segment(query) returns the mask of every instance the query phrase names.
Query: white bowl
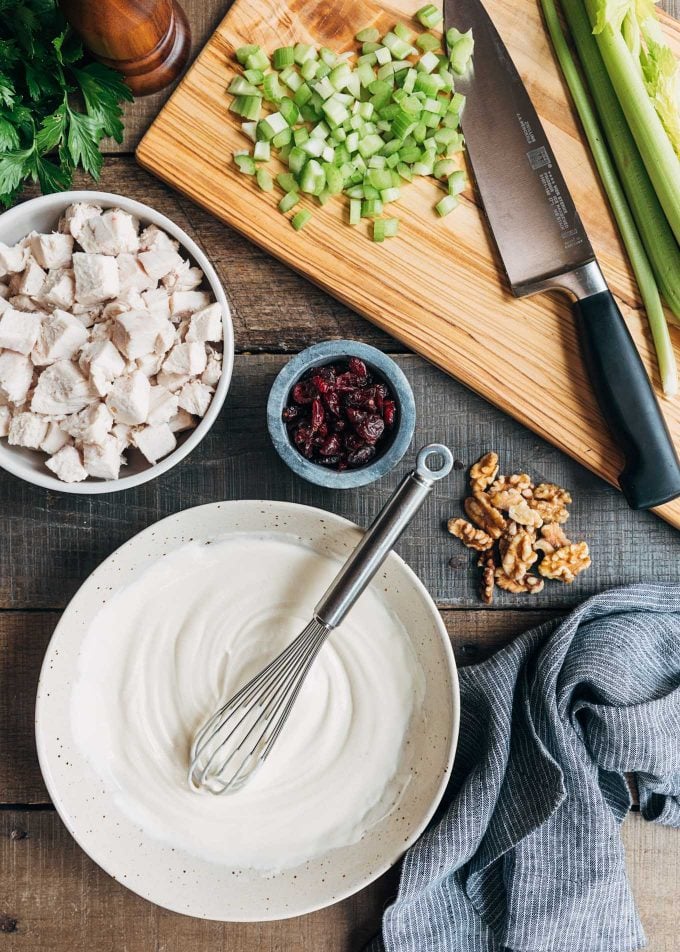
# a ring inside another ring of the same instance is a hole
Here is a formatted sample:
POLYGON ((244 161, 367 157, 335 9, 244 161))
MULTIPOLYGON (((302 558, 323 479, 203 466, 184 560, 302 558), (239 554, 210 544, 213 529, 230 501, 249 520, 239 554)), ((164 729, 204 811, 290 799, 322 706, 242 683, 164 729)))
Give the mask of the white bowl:
POLYGON ((116 480, 101 480, 90 478, 80 483, 65 483, 49 472, 45 465, 46 456, 39 451, 8 445, 6 441, 0 442, 0 467, 33 484, 57 491, 80 494, 99 494, 123 490, 138 486, 166 472, 183 459, 197 446, 213 425, 224 403, 232 374, 234 349, 233 330, 227 298, 215 270, 203 252, 187 234, 167 217, 144 204, 116 194, 94 191, 69 191, 39 197, 16 206, 0 216, 0 241, 12 246, 32 231, 49 232, 54 229, 61 214, 72 203, 85 201, 105 207, 121 208, 137 217, 143 225, 154 224, 179 241, 182 248, 202 271, 215 299, 222 305, 224 333, 224 350, 222 374, 208 410, 195 429, 179 435, 177 448, 155 464, 148 464, 137 450, 127 454, 126 475, 116 480))
MULTIPOLYGON (((103 780, 79 746, 72 719, 72 695, 77 681, 83 643, 100 610, 122 588, 138 579, 151 565, 191 541, 204 543, 231 536, 283 537, 325 557, 344 561, 363 535, 351 522, 329 512, 287 502, 245 500, 210 504, 178 512, 150 526, 119 548, 90 575, 65 610, 47 648, 38 686, 36 710, 37 751, 46 787, 65 825, 83 849, 117 881, 159 905, 191 916, 226 921, 259 921, 299 916, 346 898, 377 878, 396 862, 426 828, 446 788, 455 753, 459 722, 459 695, 457 673, 450 641, 441 617, 424 585, 398 555, 391 551, 370 588, 404 628, 424 677, 423 701, 409 725, 402 750, 402 764, 412 765, 412 775, 391 807, 356 843, 332 849, 295 867, 269 873, 232 866, 226 849, 222 860, 203 858, 177 844, 153 837, 124 811, 112 782, 103 780)), ((306 580, 302 582, 303 599, 313 598, 306 580)), ((225 578, 223 598, 231 599, 229 578, 225 578)), ((281 574, 289 578, 287 565, 281 564, 281 574)), ((105 739, 107 724, 97 724, 105 739)), ((301 592, 299 579, 291 591, 301 592)))

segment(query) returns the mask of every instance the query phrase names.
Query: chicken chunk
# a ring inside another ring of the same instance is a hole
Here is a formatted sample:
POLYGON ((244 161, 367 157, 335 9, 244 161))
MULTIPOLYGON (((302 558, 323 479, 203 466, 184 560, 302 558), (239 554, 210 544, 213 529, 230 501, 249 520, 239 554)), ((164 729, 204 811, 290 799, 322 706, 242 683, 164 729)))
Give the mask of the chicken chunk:
POLYGON ((23 271, 27 261, 29 253, 29 249, 25 246, 21 244, 10 246, 0 242, 0 275, 12 274, 23 271))
POLYGON ((43 417, 31 412, 21 412, 14 416, 10 425, 8 439, 8 444, 38 449, 45 438, 48 428, 48 423, 43 417))
POLYGON ((109 392, 112 382, 118 377, 122 375, 125 369, 125 361, 113 343, 109 339, 99 341, 92 341, 84 345, 80 352, 79 364, 82 371, 89 374, 91 383, 99 395, 103 397, 109 392))
POLYGON ((41 323, 37 340, 32 355, 33 363, 37 366, 45 366, 53 363, 58 360, 71 360, 88 340, 88 331, 78 319, 66 311, 56 308, 53 313, 45 318, 41 323))
POLYGON ((177 251, 179 247, 179 242, 169 236, 155 225, 151 224, 142 230, 139 237, 139 245, 140 251, 177 251))
POLYGON ((187 290, 182 291, 176 290, 170 296, 170 307, 171 315, 176 316, 187 314, 191 314, 208 306, 211 302, 211 297, 210 293, 205 291, 187 290))
POLYGON ((0 355, 0 393, 8 400, 17 405, 22 405, 25 401, 32 383, 34 370, 33 365, 29 357, 10 350, 5 350, 0 355))
POLYGON ((178 395, 170 392, 163 387, 157 385, 151 387, 149 410, 147 421, 149 425, 156 425, 169 422, 178 413, 178 395))
POLYGON ((23 295, 33 298, 38 297, 45 282, 47 275, 43 269, 33 257, 29 256, 24 269, 22 273, 15 276, 10 285, 15 295, 23 295))
POLYGON ((51 234, 34 234, 30 240, 30 252, 41 267, 45 269, 55 268, 59 269, 71 267, 74 240, 73 235, 55 232, 51 234))
POLYGON ((5 437, 8 435, 11 421, 11 412, 9 407, 5 405, 6 406, 0 406, 0 437, 5 437))
POLYGON ((124 423, 133 426, 145 423, 149 413, 150 393, 151 387, 148 378, 138 370, 130 374, 126 374, 116 379, 106 399, 106 403, 116 422, 124 423))
POLYGON ((120 292, 123 293, 131 289, 135 289, 141 292, 146 290, 155 289, 157 282, 142 266, 140 262, 141 257, 130 253, 124 253, 117 256, 117 261, 119 276, 120 292))
POLYGON ((48 426, 47 432, 45 437, 40 445, 40 449, 49 455, 53 455, 59 451, 62 447, 72 442, 71 437, 63 430, 59 424, 55 422, 51 422, 48 426))
POLYGON ((76 288, 76 300, 82 304, 94 304, 114 298, 119 294, 119 280, 117 264, 115 258, 100 254, 88 254, 77 252, 73 256, 73 265, 76 288))
POLYGON ((90 383, 77 366, 69 360, 59 360, 42 370, 31 401, 31 410, 55 417, 62 417, 79 411, 88 405, 99 401, 99 396, 90 383))
POLYGON ((113 425, 113 418, 109 408, 102 403, 97 403, 89 406, 81 411, 66 418, 61 425, 65 432, 79 442, 101 445, 109 433, 113 425))
POLYGON ((202 343, 181 343, 175 345, 169 353, 162 367, 163 372, 171 374, 187 374, 192 376, 200 374, 205 370, 207 359, 205 348, 202 343))
POLYGON ((140 252, 138 258, 141 265, 149 276, 156 282, 164 277, 173 270, 176 270, 183 265, 183 260, 181 256, 177 251, 171 250, 155 250, 151 251, 140 252))
POLYGON ((119 479, 120 468, 124 461, 121 454, 121 448, 116 437, 108 434, 101 443, 85 443, 82 448, 84 468, 90 476, 103 479, 119 479))
POLYGON ((9 306, 0 317, 0 348, 8 349, 27 356, 33 349, 40 333, 43 315, 38 313, 21 312, 9 306))
POLYGON ((142 297, 144 304, 152 314, 156 316, 170 318, 169 296, 167 291, 161 287, 157 289, 142 292, 142 297))
POLYGON ((211 401, 213 392, 210 388, 198 381, 191 381, 184 386, 180 392, 178 403, 179 407, 196 416, 203 417, 205 414, 211 401))
POLYGON ((214 351, 210 350, 207 356, 207 361, 206 368, 200 378, 202 383, 209 387, 215 388, 222 374, 222 355, 214 351))
POLYGON ((176 446, 176 437, 166 422, 156 426, 146 426, 134 433, 134 444, 151 464, 155 464, 158 460, 174 450, 176 446))
POLYGON ((164 328, 169 322, 162 318, 156 317, 145 310, 134 310, 122 313, 114 319, 112 338, 113 342, 118 348, 129 360, 133 360, 155 351, 159 338, 164 332, 164 328))
POLYGON ((220 304, 216 302, 193 313, 185 338, 186 342, 220 342, 223 338, 223 330, 222 309, 220 304))
POLYGON ((86 479, 88 475, 87 471, 82 464, 80 453, 74 446, 67 445, 62 447, 59 451, 48 459, 45 465, 61 480, 65 482, 78 482, 86 479))
POLYGON ((177 414, 169 421, 168 425, 173 432, 182 432, 196 427, 196 421, 194 417, 184 409, 179 408, 177 414))
POLYGON ((137 219, 125 211, 118 209, 108 209, 99 216, 89 218, 84 224, 77 240, 85 252, 92 254, 101 254, 111 256, 127 253, 136 253, 139 246, 138 229, 139 225, 137 219))
POLYGON ((41 303, 68 310, 74 305, 75 297, 75 284, 74 273, 71 268, 54 268, 49 271, 41 289, 39 298, 41 303))
POLYGON ((75 203, 68 207, 59 221, 57 230, 61 233, 69 233, 78 241, 81 233, 85 224, 89 219, 101 215, 102 211, 101 207, 88 203, 75 203))
POLYGON ((172 271, 160 280, 162 284, 168 291, 189 291, 199 287, 204 277, 203 272, 197 267, 192 267, 189 261, 185 260, 180 267, 172 271))

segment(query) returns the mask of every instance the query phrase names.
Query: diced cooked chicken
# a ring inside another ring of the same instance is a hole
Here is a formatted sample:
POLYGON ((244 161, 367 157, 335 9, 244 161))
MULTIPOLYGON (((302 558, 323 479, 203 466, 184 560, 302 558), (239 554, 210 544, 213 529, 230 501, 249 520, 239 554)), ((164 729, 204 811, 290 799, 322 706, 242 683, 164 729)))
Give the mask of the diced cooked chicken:
POLYGON ((62 417, 79 411, 91 403, 97 402, 100 398, 89 381, 75 364, 68 360, 59 360, 44 369, 40 375, 31 402, 31 411, 55 417, 62 417))
POLYGON ((67 208, 58 223, 58 231, 61 233, 70 233, 77 242, 86 222, 93 217, 101 215, 102 211, 101 207, 88 203, 75 203, 67 208))
POLYGON ((73 235, 55 232, 51 234, 37 234, 32 236, 30 240, 30 251, 37 262, 43 269, 62 268, 70 268, 74 242, 73 235))
POLYGON ((168 291, 187 291, 195 289, 202 283, 203 277, 203 272, 199 268, 191 266, 189 261, 184 261, 181 267, 172 271, 160 280, 162 284, 168 291))
POLYGON ((6 406, 0 406, 0 437, 5 437, 8 435, 11 421, 11 412, 9 407, 5 405, 6 406))
POLYGON ((142 298, 145 305, 151 313, 158 317, 170 318, 169 296, 168 292, 162 288, 142 292, 142 298))
POLYGON ((84 345, 80 352, 79 364, 83 373, 88 373, 92 384, 99 395, 103 398, 109 392, 112 382, 118 377, 122 375, 125 369, 125 361, 113 343, 109 339, 99 341, 92 341, 84 345))
POLYGON ((168 425, 173 432, 182 432, 196 427, 196 421, 194 417, 184 409, 180 408, 175 416, 169 421, 168 425))
POLYGON ((141 371, 148 377, 155 377, 158 373, 161 367, 164 358, 163 355, 153 354, 148 354, 139 358, 134 362, 137 368, 141 371))
POLYGON ((86 252, 93 254, 101 254, 113 256, 125 253, 136 253, 139 246, 138 229, 139 225, 137 219, 128 213, 119 209, 108 209, 99 216, 90 218, 85 222, 77 240, 86 252))
POLYGON ((189 342, 220 342, 223 338, 223 332, 222 309, 220 304, 216 302, 196 312, 192 315, 185 339, 189 342))
POLYGON ((18 281, 13 280, 10 285, 16 295, 24 295, 35 298, 39 295, 44 284, 47 274, 33 257, 29 256, 24 269, 18 277, 18 281))
POLYGON ((207 361, 206 351, 204 345, 200 343, 181 343, 174 346, 163 363, 162 369, 164 373, 173 374, 184 374, 192 376, 201 374, 205 369, 207 361))
POLYGON ((10 350, 5 350, 0 355, 0 392, 7 400, 17 405, 22 405, 25 401, 32 383, 34 370, 33 365, 29 357, 10 350))
POLYGON ((184 386, 180 392, 178 403, 179 407, 194 415, 201 417, 204 416, 211 401, 213 392, 211 388, 198 381, 191 381, 184 386))
POLYGON ((10 246, 0 242, 0 275, 13 274, 22 271, 26 265, 29 253, 29 249, 21 244, 10 246))
POLYGON ((54 268, 49 271, 40 292, 40 303, 68 310, 74 305, 75 297, 75 284, 74 273, 71 268, 54 268))
POLYGON ((178 413, 178 395, 170 392, 163 387, 157 385, 151 387, 149 410, 147 421, 149 425, 158 425, 164 423, 168 423, 178 413))
POLYGON ((151 464, 176 448, 176 434, 194 427, 209 405, 222 372, 223 312, 207 290, 199 290, 204 274, 180 254, 179 243, 153 224, 140 233, 138 220, 124 211, 78 202, 67 209, 53 234, 30 233, 12 248, 0 243, 0 436, 8 436, 10 444, 42 450, 49 457, 45 465, 61 479, 70 483, 87 478, 117 479, 128 447, 137 446, 151 464))
POLYGON ((82 463, 79 451, 73 446, 69 445, 65 445, 55 454, 48 459, 45 465, 61 480, 65 482, 78 482, 87 478, 88 474, 82 463))
POLYGON ((140 262, 141 257, 130 253, 124 253, 118 255, 116 260, 118 265, 120 290, 121 294, 131 289, 135 289, 141 292, 147 290, 156 288, 157 280, 153 277, 149 275, 140 262))
POLYGON ((179 248, 179 242, 171 238, 164 232, 155 225, 151 224, 142 230, 139 236, 139 245, 140 251, 177 251, 179 248))
POLYGON ((180 374, 168 373, 162 370, 157 376, 157 381, 158 385, 162 386, 171 392, 179 391, 185 384, 189 382, 191 378, 189 374, 180 374))
POLYGON ((173 291, 170 297, 170 307, 171 315, 176 316, 187 314, 191 314, 208 306, 211 302, 211 296, 209 292, 192 290, 186 290, 184 291, 173 291))
POLYGON ((31 313, 19 311, 9 306, 0 317, 0 348, 7 349, 27 356, 34 347, 40 331, 43 317, 40 313, 31 313))
POLYGON ((73 256, 73 265, 76 288, 76 300, 82 304, 94 304, 114 298, 119 294, 119 283, 118 270, 115 258, 99 254, 88 254, 77 252, 73 256))
POLYGON ((59 424, 55 422, 51 422, 48 426, 47 433, 44 439, 40 445, 40 449, 49 455, 53 455, 59 451, 62 447, 72 442, 71 437, 63 430, 59 424))
POLYGON ((65 431, 77 441, 94 444, 102 444, 113 426, 113 417, 107 406, 101 402, 87 407, 81 411, 66 418, 61 425, 65 431))
POLYGON ((45 438, 48 428, 48 422, 40 415, 30 412, 21 412, 13 416, 9 429, 8 444, 38 449, 45 438))
POLYGON ((222 374, 222 355, 210 349, 207 356, 207 361, 206 368, 200 378, 202 383, 209 387, 215 388, 222 374))
POLYGON ((55 309, 53 313, 42 320, 37 340, 32 355, 33 363, 37 366, 45 366, 53 363, 58 360, 72 359, 88 340, 88 331, 76 317, 61 309, 55 309))
POLYGON ((166 422, 159 425, 144 427, 134 433, 134 444, 150 463, 154 464, 161 458, 174 450, 176 446, 176 437, 166 422))
POLYGON ((174 250, 154 250, 139 253, 138 259, 147 274, 156 282, 163 278, 172 271, 181 268, 183 264, 183 260, 180 254, 174 250))
POLYGON ((100 443, 84 443, 82 449, 84 466, 89 476, 104 479, 117 479, 123 462, 122 451, 119 442, 115 436, 109 435, 100 443))
POLYGON ((113 342, 118 348, 129 360, 133 360, 155 351, 159 336, 163 334, 164 326, 170 323, 164 319, 153 316, 146 310, 121 312, 114 320, 112 338, 113 342))
POLYGON ((106 399, 106 403, 116 422, 124 423, 133 426, 145 423, 149 412, 150 396, 150 386, 149 379, 140 371, 138 370, 130 374, 126 374, 116 379, 106 399))

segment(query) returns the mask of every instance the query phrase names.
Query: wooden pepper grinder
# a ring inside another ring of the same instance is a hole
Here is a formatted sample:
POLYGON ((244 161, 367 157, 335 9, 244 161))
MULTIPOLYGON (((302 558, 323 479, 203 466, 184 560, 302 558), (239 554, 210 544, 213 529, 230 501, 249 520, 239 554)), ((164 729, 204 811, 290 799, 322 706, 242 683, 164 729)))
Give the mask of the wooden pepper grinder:
POLYGON ((191 34, 186 15, 177 0, 59 0, 62 11, 93 55, 103 63, 120 71, 134 94, 143 96, 164 88, 180 74, 189 57, 191 34))

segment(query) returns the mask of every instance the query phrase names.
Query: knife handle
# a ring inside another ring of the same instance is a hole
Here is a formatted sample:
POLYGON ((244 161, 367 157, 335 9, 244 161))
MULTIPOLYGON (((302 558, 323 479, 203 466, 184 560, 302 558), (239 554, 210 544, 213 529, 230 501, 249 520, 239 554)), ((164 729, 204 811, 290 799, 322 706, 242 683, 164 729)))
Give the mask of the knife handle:
POLYGON ((578 325, 587 369, 601 409, 616 443, 624 451, 625 465, 619 477, 620 488, 632 509, 647 509, 661 505, 680 495, 680 463, 670 435, 640 356, 618 307, 610 291, 603 290, 577 301, 573 306, 578 325))

